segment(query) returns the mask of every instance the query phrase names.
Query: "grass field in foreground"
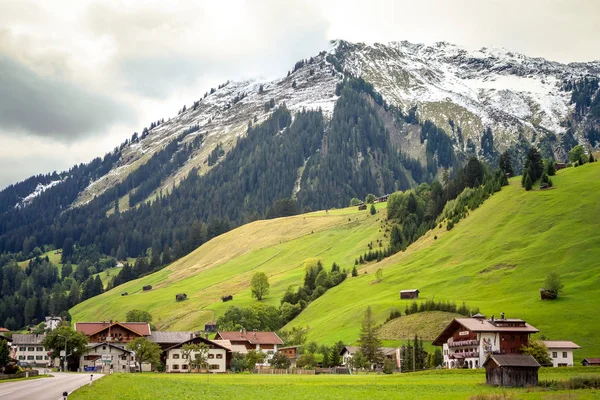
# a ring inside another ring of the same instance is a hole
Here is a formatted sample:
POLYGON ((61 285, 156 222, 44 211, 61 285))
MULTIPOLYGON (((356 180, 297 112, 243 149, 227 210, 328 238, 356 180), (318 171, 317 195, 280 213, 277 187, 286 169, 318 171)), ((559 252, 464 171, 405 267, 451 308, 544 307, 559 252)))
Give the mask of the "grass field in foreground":
MULTIPOLYGON (((535 388, 525 389, 502 389, 485 385, 485 370, 439 370, 413 373, 388 375, 366 374, 349 376, 335 375, 261 375, 239 374, 211 375, 201 374, 113 374, 98 380, 92 387, 85 386, 73 393, 68 399, 73 400, 117 399, 124 400, 215 399, 255 400, 260 399, 370 399, 469 399, 474 396, 486 394, 496 394, 511 399, 591 399, 600 397, 600 391, 594 390, 552 391, 535 388)), ((548 368, 540 370, 540 380, 565 380, 572 376, 590 372, 599 373, 600 368, 548 368)))

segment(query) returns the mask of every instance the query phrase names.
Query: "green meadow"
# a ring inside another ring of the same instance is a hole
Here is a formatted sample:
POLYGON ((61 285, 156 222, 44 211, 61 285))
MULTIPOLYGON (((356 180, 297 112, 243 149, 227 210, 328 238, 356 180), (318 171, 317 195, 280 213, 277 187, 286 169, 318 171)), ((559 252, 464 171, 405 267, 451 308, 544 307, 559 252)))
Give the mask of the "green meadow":
MULTIPOLYGON (((200 374, 158 374, 154 373, 132 374, 112 374, 94 382, 93 386, 84 386, 68 397, 73 400, 104 399, 136 400, 203 399, 227 399, 252 400, 261 398, 294 400, 315 398, 322 399, 564 399, 592 399, 600 397, 600 390, 589 389, 562 391, 537 388, 517 388, 503 389, 485 385, 485 370, 435 370, 422 372, 388 375, 379 374, 343 375, 267 375, 233 374, 214 375, 200 374)), ((540 372, 540 380, 565 380, 572 376, 591 372, 598 373, 600 368, 543 368, 540 372)))
MULTIPOLYGON (((510 183, 462 220, 449 232, 444 225, 429 232, 403 252, 381 261, 361 266, 358 277, 351 277, 312 303, 286 327, 310 326, 309 340, 330 344, 340 340, 346 343, 356 342, 362 316, 367 306, 371 306, 378 322, 383 323, 393 307, 403 312, 410 301, 399 301, 399 290, 418 288, 422 299, 446 300, 478 308, 486 315, 505 313, 507 317, 522 318, 539 329, 545 337, 556 340, 573 340, 584 348, 575 353, 577 363, 582 357, 600 357, 600 343, 596 336, 600 323, 597 313, 600 307, 600 164, 596 163, 559 171, 553 179, 553 189, 526 191, 520 187, 520 177, 512 179, 510 183), (539 290, 547 274, 552 271, 559 273, 565 286, 564 293, 557 301, 540 301, 539 290), (376 284, 375 273, 381 267, 384 279, 376 284)), ((257 303, 250 295, 249 284, 253 272, 264 271, 269 277, 272 291, 263 302, 277 306, 288 286, 302 283, 304 260, 319 257, 328 269, 333 261, 350 270, 358 256, 368 250, 367 245, 385 237, 386 205, 380 204, 376 216, 351 208, 318 212, 280 219, 253 222, 218 237, 159 272, 128 283, 78 305, 71 310, 74 321, 122 320, 129 309, 140 308, 152 312, 156 328, 170 330, 200 330, 204 323, 219 317, 230 305, 249 305, 257 303), (187 293, 188 300, 178 303, 174 301, 176 293, 187 293), (233 301, 221 303, 220 296, 233 294, 233 301), (142 293, 142 285, 153 285, 152 291, 142 293)), ((426 329, 423 325, 403 316, 384 328, 386 341, 403 340, 426 329)))

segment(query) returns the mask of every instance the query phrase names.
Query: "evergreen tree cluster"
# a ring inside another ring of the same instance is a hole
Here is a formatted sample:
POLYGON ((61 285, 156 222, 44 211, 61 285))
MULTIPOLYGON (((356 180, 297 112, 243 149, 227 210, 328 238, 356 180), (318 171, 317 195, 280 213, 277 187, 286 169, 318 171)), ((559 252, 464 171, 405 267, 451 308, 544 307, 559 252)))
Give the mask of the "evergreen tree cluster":
POLYGON ((427 367, 427 353, 424 348, 422 340, 416 334, 412 342, 409 341, 407 344, 402 346, 400 351, 401 363, 401 372, 406 372, 422 370, 427 367))
POLYGON ((535 147, 531 147, 527 153, 527 157, 525 161, 521 184, 526 190, 530 190, 532 186, 537 180, 541 178, 544 171, 543 161, 540 153, 535 147))
POLYGON ((96 273, 114 266, 114 261, 100 260, 92 266, 85 262, 77 266, 74 273, 70 263, 64 264, 61 275, 56 266, 50 262, 47 256, 33 258, 24 269, 12 260, 0 268, 0 324, 10 330, 15 330, 42 322, 47 315, 68 316, 68 310, 79 302, 102 293, 104 289, 101 279, 96 273))
POLYGON ((469 317, 479 312, 479 307, 472 308, 468 307, 464 302, 458 307, 455 302, 443 301, 428 300, 420 303, 413 301, 410 306, 406 306, 404 313, 406 315, 430 311, 441 311, 460 314, 466 317, 469 317))

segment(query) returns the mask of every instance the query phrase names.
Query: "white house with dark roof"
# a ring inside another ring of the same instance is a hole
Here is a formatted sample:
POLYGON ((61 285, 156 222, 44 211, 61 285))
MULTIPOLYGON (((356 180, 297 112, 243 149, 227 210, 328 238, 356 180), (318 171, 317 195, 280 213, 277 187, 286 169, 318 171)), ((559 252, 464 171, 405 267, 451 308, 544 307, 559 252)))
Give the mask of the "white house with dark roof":
POLYGON ((47 367, 51 365, 51 360, 48 354, 48 350, 42 345, 42 341, 46 338, 46 334, 13 334, 12 339, 12 343, 14 358, 20 361, 27 362, 36 366, 43 367, 47 367))
MULTIPOLYGON (((79 366, 82 370, 86 370, 92 368, 96 369, 104 373, 108 373, 111 369, 115 372, 130 372, 137 367, 134 354, 130 351, 120 346, 109 343, 97 343, 95 344, 89 344, 86 352, 81 357, 79 366)), ((142 366, 142 371, 150 371, 151 369, 149 364, 144 363, 142 366)))
POLYGON ((573 350, 582 348, 580 346, 571 341, 555 341, 547 340, 542 342, 548 349, 548 354, 552 361, 553 367, 572 366, 574 365, 573 358, 573 350))
MULTIPOLYGON (((182 347, 186 344, 205 344, 208 348, 206 363, 208 372, 215 373, 225 373, 229 367, 231 358, 231 350, 225 344, 223 340, 209 340, 199 335, 188 339, 180 343, 174 345, 164 350, 165 358, 165 372, 190 372, 190 361, 182 351, 182 347)), ((195 353, 189 355, 193 358, 195 353)))
POLYGON ((434 341, 432 345, 443 346, 444 366, 448 368, 477 368, 481 367, 489 354, 521 354, 521 346, 528 345, 530 334, 539 332, 536 328, 520 319, 508 319, 502 314, 500 319, 495 319, 493 315, 489 320, 483 315, 479 314, 469 318, 455 318, 434 341))

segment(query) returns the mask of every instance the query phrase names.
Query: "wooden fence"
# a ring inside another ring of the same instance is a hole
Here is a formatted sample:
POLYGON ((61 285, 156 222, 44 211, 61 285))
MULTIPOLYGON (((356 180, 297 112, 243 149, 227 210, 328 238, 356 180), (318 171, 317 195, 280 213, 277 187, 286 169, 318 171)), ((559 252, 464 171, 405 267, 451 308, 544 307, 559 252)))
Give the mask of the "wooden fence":
POLYGON ((261 374, 282 374, 282 375, 286 374, 309 375, 315 375, 315 370, 294 368, 292 369, 282 369, 264 368, 254 369, 254 373, 261 374))

